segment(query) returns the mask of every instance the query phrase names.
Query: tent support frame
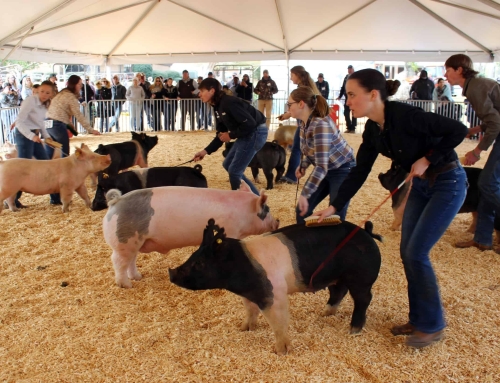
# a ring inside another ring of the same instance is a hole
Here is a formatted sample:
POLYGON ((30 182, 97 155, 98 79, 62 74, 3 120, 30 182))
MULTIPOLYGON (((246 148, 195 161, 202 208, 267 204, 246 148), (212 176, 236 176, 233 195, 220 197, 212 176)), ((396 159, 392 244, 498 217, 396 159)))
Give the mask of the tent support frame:
POLYGON ((440 0, 431 0, 437 3, 453 7, 470 12, 482 15, 483 16, 489 17, 500 20, 500 16, 498 16, 484 12, 470 8, 456 4, 440 0))
POLYGON ((23 42, 30 34, 33 31, 34 27, 33 25, 19 41, 4 58, 2 61, 2 63, 6 61, 18 48, 23 42))

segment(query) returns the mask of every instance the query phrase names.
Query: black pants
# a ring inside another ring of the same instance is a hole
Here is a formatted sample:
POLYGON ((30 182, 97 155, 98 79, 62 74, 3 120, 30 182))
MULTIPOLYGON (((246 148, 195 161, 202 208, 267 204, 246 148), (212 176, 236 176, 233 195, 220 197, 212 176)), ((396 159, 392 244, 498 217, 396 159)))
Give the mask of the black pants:
POLYGON ((357 119, 353 117, 351 122, 351 112, 349 106, 346 104, 344 107, 344 115, 346 123, 346 127, 348 131, 355 131, 355 129, 357 125, 357 119))
POLYGON ((180 100, 181 118, 181 130, 184 131, 185 129, 185 122, 187 113, 189 113, 190 117, 190 122, 191 130, 195 131, 195 101, 198 101, 194 99, 186 99, 184 100, 180 100))

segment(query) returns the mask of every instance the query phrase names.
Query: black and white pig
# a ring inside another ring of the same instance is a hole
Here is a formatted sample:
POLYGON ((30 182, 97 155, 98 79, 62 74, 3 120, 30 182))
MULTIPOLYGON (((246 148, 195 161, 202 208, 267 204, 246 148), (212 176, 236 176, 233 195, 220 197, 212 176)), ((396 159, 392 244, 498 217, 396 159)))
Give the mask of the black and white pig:
MULTIPOLYGON (((259 168, 263 169, 267 182, 267 190, 273 189, 273 169, 276 169, 277 173, 275 180, 276 183, 280 180, 285 170, 286 154, 285 150, 275 141, 270 142, 266 142, 262 148, 257 152, 248 166, 251 168, 254 181, 258 183, 259 168)), ((225 145, 225 149, 222 154, 225 158, 233 146, 233 142, 227 142, 225 145)))
POLYGON ((325 266, 313 280, 313 290, 309 289, 310 278, 320 265, 356 226, 348 221, 334 226, 307 227, 303 224, 288 226, 268 234, 242 241, 226 237, 224 229, 216 225, 214 220, 210 219, 204 231, 202 245, 184 264, 175 269, 169 269, 170 281, 177 285, 191 290, 226 289, 242 297, 246 312, 246 316, 241 326, 241 330, 254 330, 260 310, 273 330, 276 338, 276 353, 285 355, 291 348, 288 332, 288 295, 297 292, 311 292, 328 287, 331 294, 323 315, 334 315, 345 294, 349 291, 354 301, 354 309, 351 321, 351 334, 360 333, 366 321, 366 311, 372 299, 371 289, 378 276, 381 263, 381 257, 379 249, 373 238, 381 238, 372 233, 372 225, 369 221, 364 230, 360 229, 354 235, 325 266))
MULTIPOLYGON (((136 165, 142 168, 147 168, 148 164, 147 157, 150 150, 156 146, 158 142, 158 136, 149 136, 144 133, 131 132, 132 136, 131 141, 105 145, 100 144, 94 152, 103 155, 111 155, 112 164, 106 169, 103 172, 109 175, 115 175, 119 173, 119 171, 124 170, 136 165)), ((91 177, 92 181, 92 186, 96 185, 98 174, 96 173, 91 177)))
MULTIPOLYGON (((472 221, 470 226, 467 231, 471 233, 475 232, 477 221, 477 208, 479 203, 480 193, 478 186, 478 182, 482 169, 471 167, 463 167, 467 176, 469 185, 466 197, 463 204, 458 213, 472 213, 472 221)), ((394 220, 391 229, 396 230, 400 229, 405 207, 411 187, 411 183, 405 183, 405 185, 392 196, 392 205, 394 216, 394 220)), ((409 174, 401 167, 392 163, 390 169, 385 173, 380 173, 378 177, 383 187, 392 192, 409 174)), ((500 214, 496 215, 494 226, 497 235, 497 240, 500 244, 500 214)))
POLYGON ((121 173, 114 176, 110 176, 105 173, 99 173, 95 197, 90 208, 94 211, 98 211, 108 208, 105 195, 108 190, 115 189, 121 190, 122 195, 138 189, 151 188, 166 186, 183 186, 203 188, 208 188, 206 177, 202 173, 202 166, 198 164, 193 167, 157 167, 133 170, 121 173))

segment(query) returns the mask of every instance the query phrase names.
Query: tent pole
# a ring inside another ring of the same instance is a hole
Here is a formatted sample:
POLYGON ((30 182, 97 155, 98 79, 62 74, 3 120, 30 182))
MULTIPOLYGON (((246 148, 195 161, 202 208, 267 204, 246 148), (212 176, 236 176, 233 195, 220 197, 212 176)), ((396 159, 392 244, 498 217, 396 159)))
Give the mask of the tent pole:
POLYGON ((494 56, 492 51, 475 40, 468 35, 463 32, 435 13, 420 3, 416 0, 408 0, 413 4, 418 7, 441 23, 448 27, 461 36, 478 47, 485 52, 489 54, 492 60, 494 56))
POLYGON ((484 12, 470 8, 462 6, 457 4, 449 3, 445 1, 439 0, 431 0, 434 1, 434 2, 453 7, 474 13, 475 13, 488 17, 494 18, 500 20, 499 16, 494 15, 484 12))
POLYGON ((25 25, 21 28, 11 34, 0 40, 0 47, 4 45, 5 43, 10 41, 14 38, 28 29, 35 26, 37 24, 46 19, 55 13, 61 10, 75 1, 76 0, 65 0, 64 2, 57 6, 52 9, 36 19, 25 25))
MULTIPOLYGON (((124 41, 137 27, 144 19, 153 9, 153 8, 157 6, 161 0, 155 0, 134 24, 125 34, 115 46, 107 55, 107 59, 109 59, 112 55, 120 46, 124 41)), ((107 66, 107 62, 106 60, 106 64, 107 66)))
POLYGON ((74 21, 47 29, 41 30, 31 34, 33 36, 62 28, 93 19, 100 17, 117 12, 133 7, 145 4, 155 0, 145 0, 140 2, 114 9, 98 14, 74 21))
POLYGON ((23 42, 28 35, 33 31, 34 28, 33 25, 21 39, 12 49, 6 56, 2 61, 2 63, 6 61, 17 49, 23 42))
POLYGON ((500 11, 500 4, 499 4, 492 0, 477 0, 484 4, 493 8, 499 11, 500 11))

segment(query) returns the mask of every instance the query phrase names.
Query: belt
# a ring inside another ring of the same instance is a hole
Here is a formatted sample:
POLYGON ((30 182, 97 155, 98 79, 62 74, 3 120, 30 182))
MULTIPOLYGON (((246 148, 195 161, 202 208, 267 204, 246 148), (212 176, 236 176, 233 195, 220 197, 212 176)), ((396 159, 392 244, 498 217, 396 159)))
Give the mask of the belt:
POLYGON ((432 187, 436 179, 439 175, 460 167, 461 166, 459 160, 455 160, 455 161, 435 167, 436 168, 427 169, 422 178, 427 179, 429 182, 429 186, 431 186, 432 187))
POLYGON ((37 135, 40 133, 40 129, 35 129, 30 131, 37 135))

